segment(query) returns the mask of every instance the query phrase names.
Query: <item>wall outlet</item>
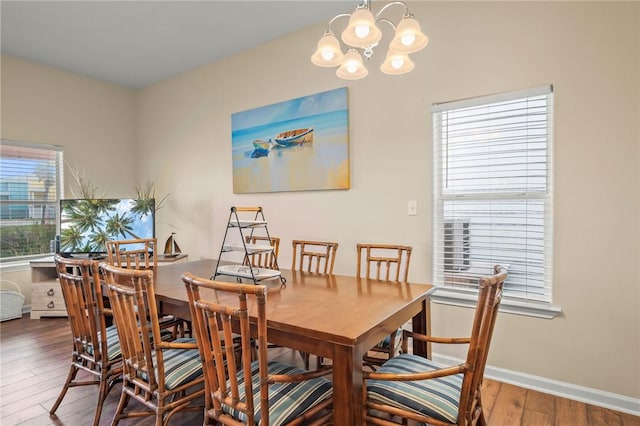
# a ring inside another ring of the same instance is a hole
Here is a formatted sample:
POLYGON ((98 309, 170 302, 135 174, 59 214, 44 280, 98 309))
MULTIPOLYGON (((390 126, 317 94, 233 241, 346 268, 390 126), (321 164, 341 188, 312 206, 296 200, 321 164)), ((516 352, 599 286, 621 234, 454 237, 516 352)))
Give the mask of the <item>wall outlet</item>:
POLYGON ((413 216, 417 215, 417 201, 413 200, 412 200, 408 202, 408 215, 412 215, 413 216))

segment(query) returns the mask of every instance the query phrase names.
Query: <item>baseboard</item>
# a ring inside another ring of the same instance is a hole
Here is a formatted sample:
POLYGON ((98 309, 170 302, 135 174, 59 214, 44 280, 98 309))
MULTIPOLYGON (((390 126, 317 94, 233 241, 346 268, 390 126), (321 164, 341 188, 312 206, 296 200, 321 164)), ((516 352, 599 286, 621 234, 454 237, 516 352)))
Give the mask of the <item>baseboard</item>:
MULTIPOLYGON (((487 365, 485 371, 485 377, 494 380, 515 385, 522 387, 565 398, 634 415, 640 416, 640 399, 633 398, 626 396, 573 384, 519 372, 504 369, 487 365)), ((435 354, 433 354, 434 361, 446 364, 453 364, 463 362, 452 357, 435 354)))
POLYGON ((31 311, 31 306, 30 304, 28 305, 23 305, 22 309, 22 313, 25 314, 30 313, 31 311))

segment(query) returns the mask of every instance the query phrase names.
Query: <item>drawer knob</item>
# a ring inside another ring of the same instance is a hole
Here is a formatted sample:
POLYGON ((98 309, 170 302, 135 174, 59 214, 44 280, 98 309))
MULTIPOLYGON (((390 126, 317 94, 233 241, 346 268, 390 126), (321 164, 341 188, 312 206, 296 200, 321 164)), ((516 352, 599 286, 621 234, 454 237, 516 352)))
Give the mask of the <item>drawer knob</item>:
POLYGON ((53 301, 51 301, 47 304, 47 308, 49 309, 53 309, 55 306, 53 301))
POLYGON ((55 293, 54 289, 52 287, 47 293, 48 296, 53 296, 55 293))

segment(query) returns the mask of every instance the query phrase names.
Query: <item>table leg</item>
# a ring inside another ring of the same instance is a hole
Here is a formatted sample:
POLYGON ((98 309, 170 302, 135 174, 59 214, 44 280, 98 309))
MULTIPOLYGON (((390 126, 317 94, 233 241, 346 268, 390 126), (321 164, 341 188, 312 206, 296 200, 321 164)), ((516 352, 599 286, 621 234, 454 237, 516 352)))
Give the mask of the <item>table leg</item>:
MULTIPOLYGON (((424 334, 429 334, 429 327, 427 315, 428 311, 428 300, 426 299, 422 301, 422 308, 419 313, 414 316, 412 320, 412 330, 417 333, 424 334)), ((413 342, 413 353, 417 355, 423 356, 430 359, 431 358, 430 349, 426 342, 422 342, 414 339, 413 342)))
POLYGON ((333 388, 334 410, 334 425, 360 425, 362 421, 362 355, 357 352, 354 347, 337 345, 335 349, 333 361, 333 388))

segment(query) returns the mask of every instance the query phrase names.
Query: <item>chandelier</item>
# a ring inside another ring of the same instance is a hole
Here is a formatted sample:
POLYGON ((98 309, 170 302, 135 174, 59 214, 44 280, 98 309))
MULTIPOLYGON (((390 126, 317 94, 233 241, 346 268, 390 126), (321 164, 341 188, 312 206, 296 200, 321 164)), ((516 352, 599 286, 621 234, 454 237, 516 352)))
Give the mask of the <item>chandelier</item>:
POLYGON ((408 55, 417 52, 428 45, 428 38, 421 30, 418 22, 409 11, 406 3, 399 1, 394 1, 386 4, 374 15, 371 11, 371 5, 369 0, 363 0, 352 14, 338 14, 328 22, 328 27, 318 42, 316 50, 310 59, 312 63, 321 67, 338 67, 336 74, 340 79, 355 80, 368 76, 368 69, 364 66, 360 50, 368 61, 372 56, 382 37, 382 32, 377 24, 386 23, 394 29, 395 34, 389 45, 385 59, 380 68, 383 73, 393 75, 398 75, 410 72, 415 66, 408 55), (343 17, 349 17, 348 25, 341 34, 341 39, 347 46, 347 52, 343 53, 341 46, 331 27, 336 20, 343 17), (404 13, 401 19, 395 24, 390 20, 381 16, 388 8, 395 5, 400 5, 404 7, 404 13))

